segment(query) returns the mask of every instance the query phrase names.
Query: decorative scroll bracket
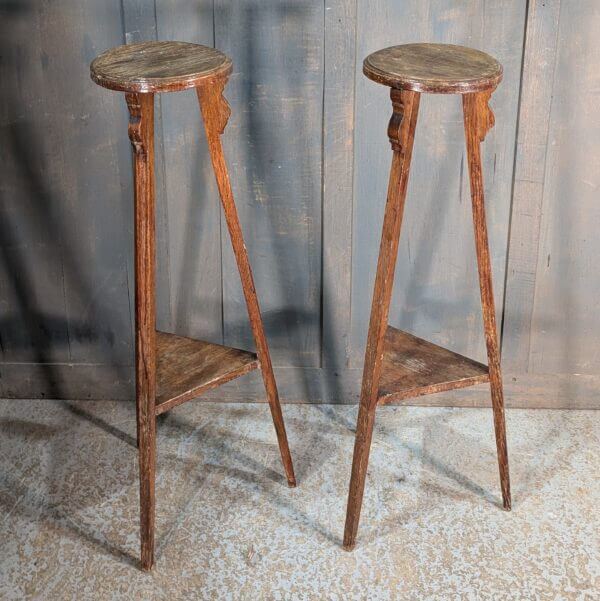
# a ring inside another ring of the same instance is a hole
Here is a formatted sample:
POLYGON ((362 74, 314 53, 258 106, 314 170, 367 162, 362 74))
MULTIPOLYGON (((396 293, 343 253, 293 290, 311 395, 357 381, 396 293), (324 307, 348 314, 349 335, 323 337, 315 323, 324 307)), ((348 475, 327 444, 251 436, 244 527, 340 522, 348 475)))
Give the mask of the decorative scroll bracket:
POLYGON ((224 90, 228 77, 221 76, 204 83, 197 88, 197 93, 206 126, 214 133, 222 136, 229 120, 231 113, 230 105, 224 95, 224 90))
POLYGON ((388 135, 393 151, 403 153, 412 142, 409 138, 414 137, 414 129, 418 112, 420 94, 415 91, 391 88, 391 97, 393 113, 388 126, 388 135))
POLYGON ((126 93, 125 95, 129 113, 129 118, 128 133, 134 153, 138 156, 146 156, 146 150, 143 143, 141 129, 142 131, 141 106, 139 100, 139 95, 135 93, 126 93))
POLYGON ((404 119, 405 105, 402 90, 391 88, 391 97, 393 109, 393 113, 388 126, 388 135, 393 151, 402 151, 402 127, 404 119))
POLYGON ((476 126, 477 135, 480 141, 483 142, 488 132, 495 124, 495 117, 489 103, 493 90, 486 90, 486 91, 475 94, 475 104, 476 126))

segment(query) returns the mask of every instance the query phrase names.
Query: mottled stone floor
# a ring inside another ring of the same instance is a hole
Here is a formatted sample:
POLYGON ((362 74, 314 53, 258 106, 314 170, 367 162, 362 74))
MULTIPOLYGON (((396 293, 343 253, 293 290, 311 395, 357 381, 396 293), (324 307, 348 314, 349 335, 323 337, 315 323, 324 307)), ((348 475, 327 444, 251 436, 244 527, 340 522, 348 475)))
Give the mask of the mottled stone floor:
POLYGON ((10 401, 0 404, 0 600, 26 600, 255 600, 525 600, 600 599, 600 411, 508 411, 508 426, 514 508, 511 514, 501 510, 490 410, 382 407, 378 412, 358 545, 354 553, 345 553, 340 547, 357 407, 288 405, 283 407, 300 487, 289 490, 284 481, 267 406, 191 403, 171 411, 159 424, 157 495, 157 565, 150 575, 138 571, 138 497, 133 405, 113 402, 10 401))

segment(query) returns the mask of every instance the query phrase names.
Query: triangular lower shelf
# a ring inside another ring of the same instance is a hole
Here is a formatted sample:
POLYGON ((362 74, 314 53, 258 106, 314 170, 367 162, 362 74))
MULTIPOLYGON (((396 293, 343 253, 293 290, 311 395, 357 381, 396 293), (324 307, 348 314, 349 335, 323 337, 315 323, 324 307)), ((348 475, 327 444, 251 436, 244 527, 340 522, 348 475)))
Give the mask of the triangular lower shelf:
POLYGON ((388 326, 385 337, 383 362, 378 397, 378 403, 383 404, 407 399, 413 397, 461 388, 490 381, 487 366, 405 332, 388 326))
POLYGON ((160 414, 217 386, 258 368, 259 363, 255 353, 167 333, 156 331, 156 342, 157 373, 156 382, 156 414, 160 414))

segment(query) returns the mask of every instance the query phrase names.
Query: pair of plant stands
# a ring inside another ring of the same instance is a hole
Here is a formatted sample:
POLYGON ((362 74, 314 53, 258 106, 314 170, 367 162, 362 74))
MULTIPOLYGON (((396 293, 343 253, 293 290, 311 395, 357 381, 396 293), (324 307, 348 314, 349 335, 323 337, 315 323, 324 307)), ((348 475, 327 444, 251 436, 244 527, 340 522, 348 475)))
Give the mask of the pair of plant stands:
MULTIPOLYGON (((98 85, 125 93, 130 116, 129 137, 133 148, 135 191, 135 352, 137 436, 139 455, 142 570, 151 570, 154 560, 155 470, 156 460, 156 416, 254 369, 261 369, 288 484, 293 487, 296 483, 274 375, 248 256, 238 218, 220 138, 231 112, 222 92, 233 68, 230 59, 215 49, 183 42, 147 42, 116 47, 100 55, 91 63, 91 77, 98 85), (255 353, 155 331, 155 198, 154 175, 154 94, 196 88, 217 184, 242 284, 256 347, 255 353)), ((376 409, 378 405, 486 382, 490 382, 503 505, 508 510, 511 504, 501 376, 483 192, 480 145, 495 119, 487 101, 502 78, 502 65, 485 53, 464 47, 439 44, 409 44, 380 50, 364 59, 364 75, 390 88, 393 112, 388 128, 393 154, 367 342, 343 546, 349 550, 355 546, 376 409), (388 325, 389 310, 416 123, 421 93, 462 94, 481 300, 488 357, 488 367, 388 325)))

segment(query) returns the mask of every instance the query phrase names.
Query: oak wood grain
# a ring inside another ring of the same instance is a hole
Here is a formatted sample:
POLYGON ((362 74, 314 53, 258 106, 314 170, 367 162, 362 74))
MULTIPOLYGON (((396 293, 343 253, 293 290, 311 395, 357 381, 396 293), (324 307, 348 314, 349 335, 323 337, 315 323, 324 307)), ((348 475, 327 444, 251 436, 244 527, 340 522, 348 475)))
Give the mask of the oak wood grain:
POLYGON ((385 336, 381 376, 378 397, 378 404, 390 403, 413 397, 461 388, 489 381, 488 367, 478 362, 400 330, 388 326, 385 336))
POLYGON ((130 117, 128 132, 133 151, 134 165, 135 297, 135 355, 137 434, 139 461, 140 493, 140 508, 141 566, 143 570, 151 570, 154 560, 155 476, 156 455, 155 412, 156 376, 155 321, 155 209, 154 168, 154 94, 139 94, 127 93, 126 100, 130 117))
POLYGON ((394 46, 377 51, 366 57, 363 64, 363 71, 365 75, 376 82, 396 88, 429 93, 465 93, 495 88, 501 80, 503 71, 501 64, 491 56, 479 50, 450 44, 439 44, 420 43, 394 46))
POLYGON ((255 353, 158 331, 156 337, 157 367, 157 381, 156 414, 160 414, 232 379, 258 368, 259 364, 255 353))
POLYGON ((182 90, 198 86, 203 80, 221 75, 226 76, 231 72, 232 66, 231 60, 214 48, 186 42, 166 41, 153 41, 123 45, 107 50, 91 62, 90 69, 91 77, 95 83, 109 89, 128 92, 161 92, 182 90))
POLYGON ((484 206, 484 192, 480 150, 480 144, 494 120, 488 104, 490 92, 463 95, 464 123, 468 159, 474 228, 483 318, 488 358, 490 383, 499 469, 503 501, 503 505, 506 510, 511 510, 511 501, 502 381, 491 268, 487 228, 484 206))

